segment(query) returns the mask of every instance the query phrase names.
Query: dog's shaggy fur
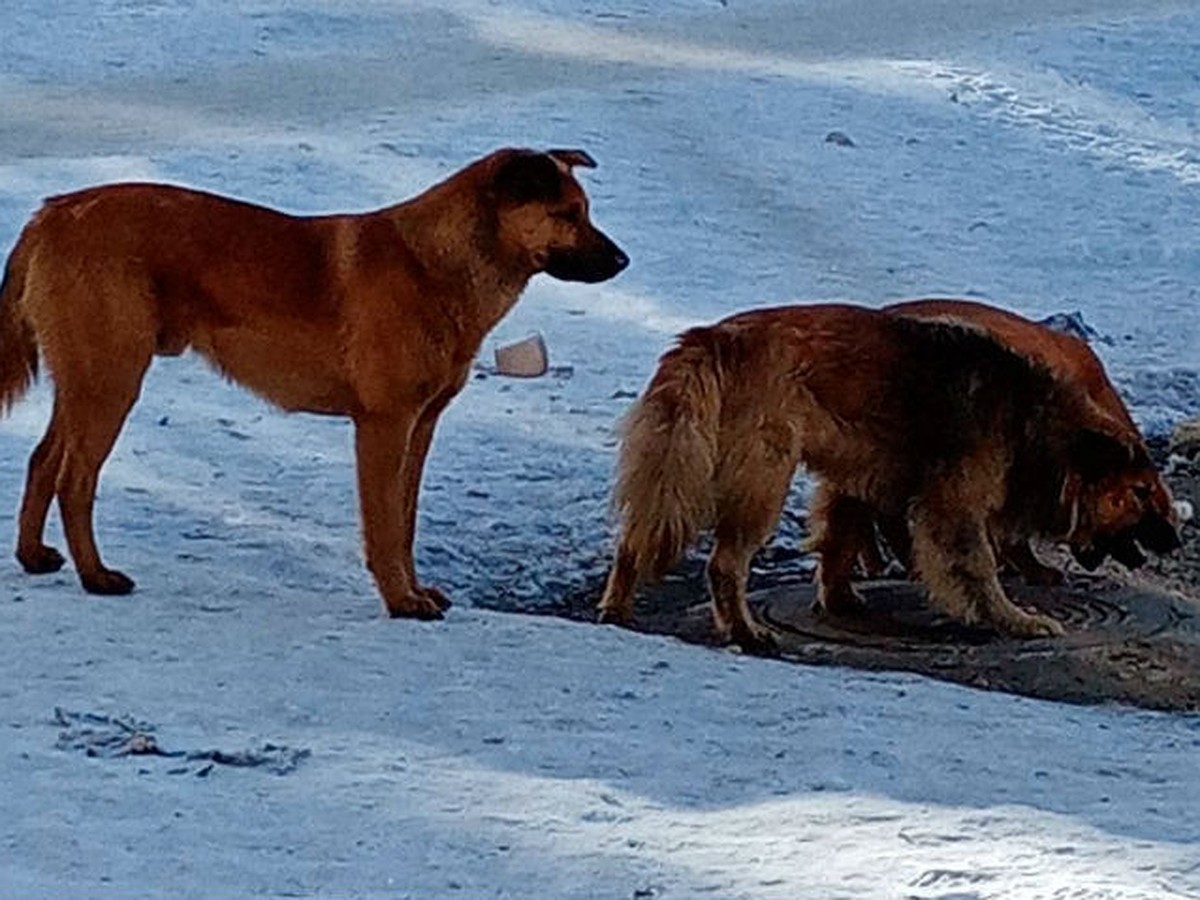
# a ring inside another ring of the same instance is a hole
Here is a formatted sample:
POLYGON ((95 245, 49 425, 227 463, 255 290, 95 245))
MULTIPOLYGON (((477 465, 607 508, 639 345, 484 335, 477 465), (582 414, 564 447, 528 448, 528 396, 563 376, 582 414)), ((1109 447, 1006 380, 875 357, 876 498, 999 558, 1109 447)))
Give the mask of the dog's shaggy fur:
POLYGON ((49 504, 57 495, 69 549, 84 588, 97 593, 126 593, 134 586, 127 576, 102 564, 93 535, 92 511, 98 476, 155 355, 176 355, 191 346, 224 374, 286 410, 350 416, 354 421, 357 475, 367 561, 390 615, 438 618, 448 601, 437 589, 418 584, 412 558, 417 492, 437 417, 463 386, 483 338, 517 300, 529 279, 540 271, 565 280, 600 281, 616 275, 629 260, 589 219, 587 198, 570 169, 596 164, 583 150, 504 150, 482 158, 411 200, 371 213, 299 217, 202 192, 164 185, 128 184, 97 187, 49 200, 24 229, 8 261, 0 302, 0 407, 7 409, 20 398, 37 373, 40 353, 56 384, 48 432, 32 454, 20 518, 17 557, 29 573, 56 571, 65 559, 42 541, 49 504))
MULTIPOLYGON (((953 299, 921 299, 884 306, 884 312, 905 317, 960 324, 983 329, 1007 347, 1047 367, 1058 379, 1073 382, 1118 425, 1120 437, 1135 450, 1131 464, 1108 477, 1106 493, 1095 500, 1105 508, 1095 513, 1120 517, 1125 508, 1145 507, 1144 515, 1127 531, 1080 554, 1080 562, 1093 569, 1108 553, 1124 565, 1135 569, 1146 562, 1142 547, 1161 554, 1179 548, 1178 515, 1169 489, 1151 461, 1143 437, 1098 357, 1084 340, 1021 317, 1015 313, 976 301, 953 299)), ((992 534, 998 555, 1030 584, 1057 585, 1063 581, 1062 570, 1042 563, 1034 552, 1028 534, 992 534)), ((863 544, 859 558, 868 574, 876 574, 885 567, 871 522, 865 519, 853 523, 863 544)), ((854 539, 849 535, 830 536, 823 512, 838 503, 828 484, 822 484, 814 494, 812 523, 817 534, 825 534, 824 544, 854 539)), ((910 552, 904 523, 882 519, 874 523, 896 557, 908 566, 910 552)), ((843 512, 842 525, 848 526, 849 510, 843 512)), ((814 540, 812 549, 820 549, 821 540, 814 540)))
MULTIPOLYGON (((1063 628, 1050 617, 1020 610, 1006 597, 997 579, 989 528, 1064 538, 1087 547, 1111 524, 1093 515, 1095 495, 1109 475, 1127 464, 1138 451, 1123 438, 1123 428, 1081 390, 975 328, 910 319, 849 305, 833 304, 755 310, 684 333, 625 420, 614 501, 621 518, 619 544, 599 610, 602 621, 630 622, 637 586, 671 567, 704 528, 713 528, 715 543, 707 570, 717 632, 752 651, 770 650, 770 632, 752 618, 745 599, 750 557, 774 530, 795 468, 801 463, 841 499, 821 512, 828 528, 837 531, 843 516, 883 515, 905 523, 915 564, 933 603, 961 622, 985 624, 1006 635, 1029 637, 1060 634, 1063 628)), ((858 542, 845 540, 842 547, 823 547, 822 603, 844 607, 854 596, 849 579, 858 542)))

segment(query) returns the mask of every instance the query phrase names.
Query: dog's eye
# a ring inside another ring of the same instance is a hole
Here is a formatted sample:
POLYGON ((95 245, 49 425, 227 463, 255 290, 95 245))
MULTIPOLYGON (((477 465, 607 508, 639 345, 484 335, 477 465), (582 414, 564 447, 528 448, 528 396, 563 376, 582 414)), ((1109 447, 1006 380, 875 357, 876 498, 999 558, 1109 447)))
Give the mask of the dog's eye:
POLYGON ((1141 501, 1147 501, 1151 498, 1152 492, 1150 485, 1140 484, 1135 484, 1132 489, 1136 498, 1141 501))
POLYGON ((572 206, 566 209, 555 211, 551 213, 552 217, 568 223, 575 224, 581 221, 583 216, 583 211, 581 206, 572 206))

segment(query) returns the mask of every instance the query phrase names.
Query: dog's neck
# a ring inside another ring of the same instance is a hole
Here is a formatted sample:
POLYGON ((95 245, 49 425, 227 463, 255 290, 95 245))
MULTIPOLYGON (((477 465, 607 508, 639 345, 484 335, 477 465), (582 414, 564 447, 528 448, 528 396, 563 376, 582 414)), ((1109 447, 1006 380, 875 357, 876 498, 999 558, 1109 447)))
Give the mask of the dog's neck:
POLYGON ((1009 500, 1000 514, 1010 532, 1027 536, 1036 536, 1054 540, 1064 538, 1070 530, 1072 510, 1062 502, 1063 486, 1067 476, 1066 467, 1052 463, 1052 456, 1026 452, 1017 454, 1010 471, 1007 495, 1009 500))
POLYGON ((407 251, 425 273, 437 273, 436 281, 429 280, 427 302, 443 305, 447 313, 479 330, 479 341, 515 304, 533 274, 527 262, 504 254, 494 238, 494 224, 485 203, 463 201, 462 191, 456 192, 453 198, 445 195, 445 186, 439 185, 417 198, 382 211, 393 224, 407 251), (456 312, 469 310, 469 315, 455 316, 456 312))
POLYGON ((1037 435, 1034 439, 1020 442, 1010 470, 1008 495, 1020 503, 1007 505, 1003 517, 1018 527, 1021 532, 1054 540, 1064 539, 1072 529, 1078 512, 1074 505, 1077 498, 1067 497, 1064 487, 1071 475, 1069 452, 1072 423, 1078 421, 1075 411, 1082 400, 1078 392, 1055 385, 1047 402, 1042 403, 1029 414, 1042 420, 1026 433, 1037 435))

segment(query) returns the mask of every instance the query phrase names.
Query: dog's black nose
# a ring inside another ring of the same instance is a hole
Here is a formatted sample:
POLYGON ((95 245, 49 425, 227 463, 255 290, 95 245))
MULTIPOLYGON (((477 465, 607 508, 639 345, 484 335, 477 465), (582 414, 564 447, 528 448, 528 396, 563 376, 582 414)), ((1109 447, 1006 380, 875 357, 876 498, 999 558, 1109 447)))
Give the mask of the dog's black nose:
POLYGON ((1165 554, 1180 549, 1182 542, 1178 532, 1169 520, 1154 512, 1147 512, 1134 528, 1134 535, 1143 546, 1159 554, 1165 554))
POLYGON ((617 272, 624 270, 629 264, 630 260, 627 254, 620 249, 616 249, 613 258, 613 263, 617 272))

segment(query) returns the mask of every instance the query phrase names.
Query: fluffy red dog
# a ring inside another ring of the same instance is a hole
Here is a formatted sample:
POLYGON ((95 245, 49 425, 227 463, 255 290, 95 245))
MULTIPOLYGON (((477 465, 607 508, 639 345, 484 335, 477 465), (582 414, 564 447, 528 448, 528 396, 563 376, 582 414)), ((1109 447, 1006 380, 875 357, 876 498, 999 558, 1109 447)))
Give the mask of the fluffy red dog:
MULTIPOLYGON (((1081 554, 1137 525, 1150 504, 1118 474, 1141 463, 1142 447, 1128 439, 1127 430, 1072 381, 1064 381, 979 329, 913 319, 843 304, 758 309, 688 332, 667 355, 625 422, 615 495, 622 531, 600 608, 602 620, 629 622, 637 585, 669 568, 705 527, 714 528, 715 544, 707 569, 717 631, 751 651, 771 650, 770 631, 753 620, 745 599, 750 557, 774 530, 795 468, 801 463, 843 501, 825 512, 835 532, 845 510, 856 523, 864 510, 906 523, 916 567, 933 603, 962 622, 985 624, 1006 635, 1028 637, 1060 634, 1063 628, 1052 618, 1020 609, 1007 598, 997 578, 991 531, 1066 539, 1081 554)), ((832 566, 819 589, 826 605, 852 596, 848 567, 832 566)))
MULTIPOLYGON (((1145 514, 1132 528, 1076 555, 1078 562, 1093 569, 1109 554, 1129 568, 1137 568, 1147 560, 1141 548, 1163 553, 1179 548, 1178 518, 1169 489, 1151 462, 1143 439, 1126 406, 1105 372, 1102 364, 1086 341, 999 308, 974 301, 954 299, 925 299, 898 303, 882 308, 890 314, 981 328, 1011 349, 1048 368, 1059 379, 1074 383, 1119 426, 1121 438, 1136 449, 1135 462, 1111 474, 1114 483, 1101 502, 1130 503, 1135 495, 1145 501, 1145 514)), ((905 563, 910 562, 907 533, 903 523, 882 518, 873 523, 869 511, 859 507, 863 515, 855 520, 852 504, 836 495, 828 484, 822 484, 814 495, 809 522, 813 535, 808 547, 821 553, 823 574, 835 566, 844 565, 856 539, 870 571, 882 568, 875 540, 876 524, 894 553, 905 563), (828 510, 840 507, 838 529, 831 529, 828 510)), ((1019 571, 1029 584, 1059 584, 1063 572, 1038 560, 1026 535, 992 534, 1000 557, 1019 571)), ((1068 484, 1066 502, 1073 502, 1068 484)), ((840 582, 843 576, 835 573, 833 579, 840 582)))

